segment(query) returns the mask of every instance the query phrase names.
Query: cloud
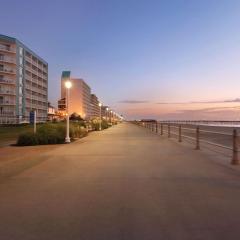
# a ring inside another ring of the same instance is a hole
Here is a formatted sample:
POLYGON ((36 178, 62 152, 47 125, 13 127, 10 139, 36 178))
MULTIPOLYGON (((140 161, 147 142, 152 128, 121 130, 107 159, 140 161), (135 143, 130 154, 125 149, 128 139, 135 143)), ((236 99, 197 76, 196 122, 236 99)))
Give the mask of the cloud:
POLYGON ((228 104, 228 102, 232 103, 236 102, 240 102, 240 98, 235 98, 237 99, 229 100, 225 100, 225 102, 227 102, 228 104))
POLYGON ((147 103, 150 101, 138 100, 122 100, 124 101, 119 101, 119 103, 135 104, 147 103))
POLYGON ((214 107, 210 108, 194 109, 189 109, 179 110, 171 113, 163 114, 159 114, 158 118, 168 120, 196 120, 204 119, 213 120, 235 120, 240 118, 239 114, 240 106, 235 106, 231 107, 214 107))
POLYGON ((240 110, 240 106, 234 106, 232 107, 216 107, 208 108, 198 109, 182 110, 176 111, 176 113, 180 113, 195 112, 201 112, 210 113, 214 113, 218 111, 222 111, 229 110, 233 111, 236 110, 240 110))
POLYGON ((224 100, 214 101, 198 101, 182 102, 157 102, 156 104, 164 105, 165 104, 174 104, 172 105, 177 104, 209 104, 224 103, 237 103, 239 102, 240 104, 240 98, 237 98, 233 99, 224 100))

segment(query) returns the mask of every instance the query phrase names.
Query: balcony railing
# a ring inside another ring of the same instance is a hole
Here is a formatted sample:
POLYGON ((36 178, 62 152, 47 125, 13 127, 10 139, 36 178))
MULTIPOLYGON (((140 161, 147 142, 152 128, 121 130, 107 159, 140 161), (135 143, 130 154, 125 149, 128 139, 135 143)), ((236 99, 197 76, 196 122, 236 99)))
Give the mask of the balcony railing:
POLYGON ((11 79, 9 79, 3 78, 5 79, 0 79, 0 85, 1 83, 8 84, 15 84, 15 81, 11 79))
POLYGON ((0 50, 11 52, 12 52, 16 53, 16 49, 14 48, 1 45, 0 46, 0 50))
POLYGON ((10 69, 0 68, 0 72, 2 72, 12 74, 16 74, 16 71, 12 69, 10 69))
POLYGON ((0 94, 13 95, 17 94, 15 92, 15 91, 12 90, 0 89, 0 94))
MULTIPOLYGON (((15 116, 2 116, 0 113, 0 124, 14 124, 29 123, 30 118, 28 117, 30 116, 23 116, 22 118, 15 116)), ((37 122, 39 123, 48 121, 46 116, 39 116, 38 114, 37 118, 37 122)))
POLYGON ((0 61, 10 63, 16 64, 16 59, 8 57, 4 57, 6 56, 2 57, 0 55, 0 61))
POLYGON ((15 105, 15 102, 10 100, 2 100, 4 101, 0 101, 0 105, 15 105))
POLYGON ((0 116, 13 116, 16 114, 12 111, 2 111, 4 112, 0 112, 0 116))

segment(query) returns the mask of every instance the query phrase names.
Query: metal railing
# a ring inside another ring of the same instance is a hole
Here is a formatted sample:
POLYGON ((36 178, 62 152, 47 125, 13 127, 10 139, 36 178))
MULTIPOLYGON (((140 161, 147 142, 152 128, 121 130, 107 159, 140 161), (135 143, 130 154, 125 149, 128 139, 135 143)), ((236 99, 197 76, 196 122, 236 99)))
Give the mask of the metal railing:
POLYGON ((9 51, 10 52, 14 52, 15 54, 16 50, 15 48, 6 46, 0 45, 0 50, 9 51))
MULTIPOLYGON (((29 117, 24 117, 20 118, 16 116, 8 116, 0 115, 0 125, 15 124, 31 123, 30 122, 30 121, 29 117)), ((47 117, 37 116, 37 123, 47 122, 45 121, 47 121, 47 117)))
POLYGON ((3 56, 5 57, 0 56, 0 61, 7 62, 8 63, 12 63, 16 64, 16 59, 8 57, 3 56))
POLYGON ((8 100, 1 100, 0 103, 0 105, 15 105, 16 103, 14 101, 8 100))
POLYGON ((16 92, 13 90, 4 89, 0 89, 0 94, 12 95, 16 95, 16 92))
POLYGON ((16 71, 12 69, 0 68, 0 72, 2 72, 12 74, 16 74, 16 71))
MULTIPOLYGON (((153 132, 162 136, 166 134, 168 138, 175 137, 180 144, 183 140, 187 140, 189 142, 194 144, 194 149, 200 150, 202 144, 204 144, 231 151, 231 164, 236 165, 240 164, 240 160, 239 153, 240 150, 239 145, 239 138, 238 133, 236 128, 230 128, 227 132, 225 128, 224 131, 218 131, 208 130, 206 126, 202 126, 191 124, 187 124, 186 122, 180 123, 154 122, 145 122, 142 121, 138 122, 134 122, 138 125, 146 128, 153 132)), ((220 126, 215 128, 224 128, 220 126)), ((210 127, 212 126, 207 126, 210 127)))
POLYGON ((240 121, 236 120, 237 121, 225 121, 221 120, 217 121, 209 120, 170 120, 172 121, 167 120, 165 121, 161 121, 161 123, 166 123, 188 125, 196 125, 213 126, 239 126, 240 128, 240 121))
POLYGON ((0 83, 9 84, 15 84, 15 81, 11 79, 4 78, 0 78, 0 83))

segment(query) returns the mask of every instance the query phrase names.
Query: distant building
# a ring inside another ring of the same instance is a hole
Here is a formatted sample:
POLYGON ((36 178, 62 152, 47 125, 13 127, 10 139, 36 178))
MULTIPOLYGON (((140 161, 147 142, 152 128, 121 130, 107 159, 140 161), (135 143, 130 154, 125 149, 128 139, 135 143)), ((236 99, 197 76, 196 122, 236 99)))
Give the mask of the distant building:
POLYGON ((66 109, 66 98, 60 98, 62 99, 58 100, 58 111, 63 112, 61 113, 65 113, 66 109))
POLYGON ((103 118, 107 120, 111 119, 110 118, 110 114, 109 107, 107 106, 101 106, 101 114, 102 118, 103 118))
POLYGON ((72 78, 70 76, 70 72, 65 70, 62 74, 61 83, 61 98, 58 102, 58 110, 62 111, 66 109, 66 104, 65 97, 66 99, 66 94, 65 81, 70 80, 72 84, 72 88, 70 89, 69 100, 69 114, 76 113, 80 115, 83 119, 89 119, 91 115, 91 90, 87 83, 82 79, 72 78))
POLYGON ((16 123, 29 122, 29 115, 31 110, 36 110, 37 114, 37 122, 43 122, 47 120, 48 102, 48 64, 31 50, 18 40, 16 38, 0 35, 0 123, 16 123))
POLYGON ((48 120, 53 121, 51 120, 55 119, 56 113, 56 111, 54 107, 48 102, 48 120))
POLYGON ((91 111, 90 118, 96 118, 100 116, 100 112, 99 101, 96 95, 95 94, 91 94, 91 111))

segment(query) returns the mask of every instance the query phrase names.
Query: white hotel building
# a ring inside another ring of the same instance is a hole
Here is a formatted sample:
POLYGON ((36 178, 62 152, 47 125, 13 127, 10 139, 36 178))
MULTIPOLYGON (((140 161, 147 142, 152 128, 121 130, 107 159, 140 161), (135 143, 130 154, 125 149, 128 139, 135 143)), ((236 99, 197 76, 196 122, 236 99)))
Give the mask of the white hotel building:
POLYGON ((31 110, 36 110, 37 114, 37 121, 42 122, 46 121, 47 117, 48 103, 48 63, 38 56, 26 46, 16 39, 8 36, 0 35, 0 124, 29 122, 29 115, 31 110))

